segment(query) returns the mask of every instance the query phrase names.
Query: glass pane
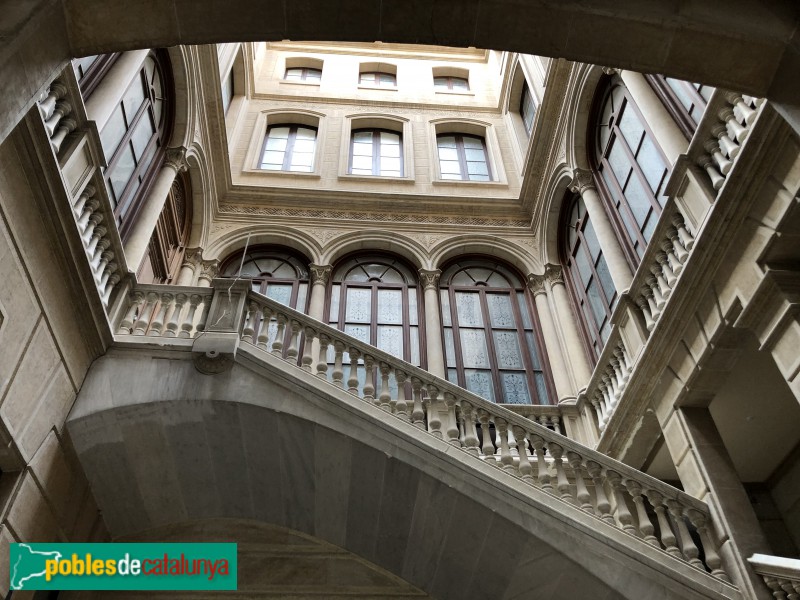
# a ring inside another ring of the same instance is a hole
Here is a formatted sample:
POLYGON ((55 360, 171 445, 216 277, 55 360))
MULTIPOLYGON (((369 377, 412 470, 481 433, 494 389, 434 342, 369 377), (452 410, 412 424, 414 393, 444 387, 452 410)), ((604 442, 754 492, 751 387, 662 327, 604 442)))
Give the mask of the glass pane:
POLYGON ((522 317, 523 327, 527 329, 532 327, 529 308, 523 293, 517 293, 517 297, 519 308, 520 313, 522 317))
POLYGON ((488 167, 486 162, 475 162, 469 161, 467 164, 467 170, 470 175, 481 175, 488 176, 488 167))
POLYGON ((528 388, 528 384, 526 376, 522 373, 501 373, 500 375, 503 394, 502 403, 513 404, 531 404, 531 400, 528 388))
POLYGON ((302 127, 298 127, 296 134, 296 140, 316 140, 316 130, 308 128, 302 127))
POLYGON ((465 147, 465 157, 467 161, 478 162, 485 162, 485 155, 482 147, 476 148, 471 148, 465 147))
POLYGON ((478 293, 474 292, 455 292, 458 322, 461 327, 470 326, 483 327, 483 320, 478 293))
POLYGON ((329 316, 329 320, 333 322, 338 321, 339 317, 339 310, 340 290, 341 286, 337 284, 333 284, 331 292, 331 298, 329 316))
POLYGON ((458 153, 456 148, 445 147, 439 146, 439 154, 440 160, 445 161, 458 161, 458 153))
POLYGON ((495 399, 493 385, 491 376, 491 372, 471 370, 465 370, 466 388, 470 391, 494 403, 495 399))
POLYGON ((498 327, 507 328, 516 326, 510 298, 508 294, 503 294, 487 293, 486 296, 490 321, 493 327, 498 327))
POLYGON ((637 161, 645 176, 654 195, 659 192, 662 180, 667 170, 662 157, 655 145, 650 136, 646 136, 643 142, 639 153, 637 157, 637 161))
POLYGON ((264 154, 261 167, 266 169, 277 170, 282 169, 284 158, 284 152, 267 150, 264 154))
POLYGON ((461 174, 460 163, 457 161, 445 161, 443 159, 440 163, 440 167, 441 173, 443 178, 453 178, 460 179, 461 174))
POLYGON ((141 158, 150 140, 155 132, 155 129, 152 124, 149 114, 145 114, 138 122, 131 138, 135 155, 137 160, 141 158))
POLYGON ((620 129, 631 150, 635 153, 638 147, 645 130, 634 109, 630 104, 626 104, 625 110, 619 122, 620 129))
POLYGON ((100 136, 102 145, 107 162, 111 160, 127 130, 124 119, 121 106, 118 106, 113 112, 110 117, 100 136))
POLYGON ((603 302, 600 296, 600 292, 594 280, 589 286, 587 293, 595 321, 598 327, 602 324, 606 316, 606 310, 603 302))
POLYGON ((478 149, 482 151, 484 147, 482 138, 471 136, 463 136, 463 144, 466 149, 478 149))
POLYGON ((529 331, 525 331, 525 335, 529 353, 533 367, 536 371, 537 370, 541 369, 541 364, 539 359, 538 352, 534 337, 533 332, 529 331))
POLYGON ((452 85, 452 89, 457 90, 468 90, 469 88, 468 83, 466 79, 458 78, 452 78, 451 81, 452 85))
POLYGON ((499 368, 504 369, 519 369, 523 368, 518 339, 518 335, 516 331, 493 331, 495 350, 499 368))
POLYGON ((365 343, 370 343, 370 327, 367 325, 355 325, 349 324, 344 326, 344 332, 365 343))
POLYGON ((585 288, 592 276, 592 272, 590 264, 586 256, 584 249, 579 247, 576 252, 575 259, 581 279, 582 286, 580 287, 585 288))
POLYGON ((278 137, 271 134, 267 139, 265 147, 266 150, 270 150, 283 152, 286 148, 288 140, 286 137, 278 137))
POLYGON ((485 332, 481 329, 460 329, 460 336, 463 365, 467 368, 485 367, 486 368, 490 367, 486 345, 485 332))
POLYGON ((596 266, 597 274, 606 299, 609 305, 611 305, 616 290, 607 265, 605 258, 601 256, 596 266))
POLYGON ((315 148, 315 140, 311 139, 311 140, 297 138, 294 142, 293 149, 293 153, 313 153, 315 148))
POLYGON ((402 290, 384 290, 377 290, 378 300, 378 311, 377 320, 379 323, 394 324, 403 324, 402 310, 403 306, 402 297, 402 290))
POLYGON ((306 300, 308 288, 308 283, 300 283, 298 286, 298 290, 297 299, 294 308, 304 313, 306 309, 306 300))
POLYGON ((545 381, 544 374, 540 372, 534 372, 534 378, 536 387, 536 391, 538 398, 538 403, 544 404, 549 402, 549 398, 545 381))
POLYGON ((446 135, 444 136, 439 136, 437 139, 437 145, 441 151, 442 148, 456 148, 455 136, 451 135, 446 135))
POLYGON ((683 81, 667 77, 665 80, 668 85, 676 96, 679 102, 687 111, 691 108, 693 103, 692 100, 687 93, 686 85, 683 81))
POLYGON ((643 225, 649 213, 652 208, 650 192, 645 190, 638 177, 634 174, 631 178, 625 192, 625 198, 640 229, 643 225))
POLYGON ((145 100, 145 93, 142 81, 141 80, 141 76, 138 76, 128 89, 123 98, 123 105, 125 110, 125 114, 129 126, 145 100))
POLYGON ((590 220, 587 220, 583 232, 585 240, 593 262, 596 261, 601 252, 599 241, 597 238, 593 225, 590 220))
POLYGON ((132 175, 135 168, 135 163, 133 153, 130 144, 126 143, 124 151, 121 154, 118 161, 111 172, 109 178, 116 197, 120 198, 126 186, 132 175))
POLYGON ((372 172, 372 158, 371 154, 367 156, 362 156, 354 155, 352 159, 352 168, 355 170, 360 170, 365 171, 372 172))
POLYGON ((371 290, 358 288, 347 288, 345 319, 348 322, 369 323, 371 316, 371 290))
POLYGON ((268 283, 267 285, 266 296, 289 307, 290 305, 293 284, 286 284, 268 283))
POLYGON ((630 160, 618 140, 612 141, 612 147, 608 157, 609 163, 620 186, 624 188, 625 183, 631 170, 630 160))
POLYGON ((458 385, 458 381, 457 370, 455 369, 448 369, 447 372, 447 380, 452 383, 456 385, 458 385))
POLYGON ((419 327, 411 327, 409 331, 410 333, 410 349, 411 363, 416 366, 420 366, 420 352, 419 327))
POLYGON ((418 325, 417 293, 416 288, 408 288, 409 324, 414 325, 418 325))
POLYGON ((449 294, 447 290, 440 290, 441 314, 442 322, 443 326, 451 326, 451 315, 449 294))
POLYGON ((446 363, 448 367, 453 367, 457 366, 453 332, 452 328, 447 327, 444 330, 445 353, 446 359, 446 363))
POLYGON ((403 349, 403 330, 402 326, 392 326, 380 325, 377 331, 377 347, 400 359, 404 358, 403 349))

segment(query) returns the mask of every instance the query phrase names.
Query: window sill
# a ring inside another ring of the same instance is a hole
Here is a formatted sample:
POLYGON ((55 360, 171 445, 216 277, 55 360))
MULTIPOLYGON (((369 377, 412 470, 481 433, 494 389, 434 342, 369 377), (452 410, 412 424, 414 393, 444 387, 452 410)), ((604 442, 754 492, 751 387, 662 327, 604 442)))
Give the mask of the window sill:
POLYGON ((435 92, 437 94, 451 95, 460 96, 475 96, 475 93, 472 91, 445 90, 446 89, 436 89, 435 92))
POLYGON ((481 181, 457 180, 433 179, 431 183, 435 186, 443 186, 447 185, 466 186, 483 187, 492 188, 509 188, 508 183, 504 181, 481 181))
POLYGON ((250 174, 275 176, 284 177, 298 177, 312 179, 320 179, 321 177, 320 173, 315 171, 313 172, 293 171, 273 170, 255 168, 253 169, 243 169, 242 172, 250 174))
POLYGON ((360 84, 356 87, 361 90, 380 91, 386 91, 397 92, 399 87, 395 86, 380 86, 360 84))
POLYGON ((377 183, 383 182, 390 183, 405 183, 414 184, 415 180, 410 177, 376 176, 344 174, 340 174, 337 178, 341 181, 351 181, 377 183))
POLYGON ((297 81, 281 79, 279 80, 279 84, 306 86, 318 87, 320 86, 320 82, 297 81))

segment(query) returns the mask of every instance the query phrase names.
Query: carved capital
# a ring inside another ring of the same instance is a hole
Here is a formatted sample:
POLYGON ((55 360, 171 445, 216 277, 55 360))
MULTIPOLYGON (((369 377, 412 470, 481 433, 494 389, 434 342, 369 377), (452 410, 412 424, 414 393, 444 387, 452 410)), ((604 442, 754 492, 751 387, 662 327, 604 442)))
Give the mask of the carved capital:
POLYGON ((613 75, 618 74, 622 71, 618 68, 612 67, 604 67, 606 66, 602 67, 601 68, 604 74, 609 75, 613 75))
POLYGON ((595 185, 593 179, 591 171, 586 169, 576 168, 573 171, 573 178, 569 186, 571 192, 582 194, 588 189, 595 189, 595 185))
POLYGON ((545 267, 545 276, 551 285, 558 284, 564 284, 563 268, 559 265, 551 264, 547 264, 545 267))
POLYGON ((440 270, 433 270, 419 269, 420 281, 424 290, 431 289, 438 289, 441 272, 440 270))
POLYGON ((210 281, 216 277, 218 273, 219 269, 219 260, 199 260, 200 270, 199 277, 210 281))
POLYGON ((180 147, 176 148, 168 148, 165 153, 164 165, 173 168, 178 173, 186 171, 188 167, 186 160, 186 153, 187 149, 184 147, 180 147))
POLYGON ((191 268, 195 270, 202 260, 202 248, 198 247, 192 248, 187 248, 184 253, 182 267, 187 267, 191 268))
POLYGON ((527 284, 528 288, 534 296, 541 294, 546 294, 545 283, 546 279, 546 275, 541 275, 529 274, 527 277, 527 284))
POLYGON ((318 284, 327 285, 332 271, 332 265, 327 265, 309 264, 310 280, 312 285, 318 284))

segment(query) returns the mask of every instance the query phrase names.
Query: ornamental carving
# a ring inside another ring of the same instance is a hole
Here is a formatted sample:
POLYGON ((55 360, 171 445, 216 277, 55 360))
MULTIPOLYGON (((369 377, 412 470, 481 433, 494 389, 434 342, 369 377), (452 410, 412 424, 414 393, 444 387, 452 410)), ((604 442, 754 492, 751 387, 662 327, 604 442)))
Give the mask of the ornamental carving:
POLYGON ((576 168, 573 171, 573 179, 569 187, 570 191, 582 194, 589 189, 594 189, 595 187, 591 171, 586 169, 576 168))
POLYGON ((219 260, 202 260, 200 263, 200 272, 199 277, 206 279, 210 281, 216 277, 218 273, 219 269, 219 260))
POLYGON ((529 289, 534 296, 546 293, 545 284, 546 279, 546 275, 541 275, 529 274, 527 277, 527 284, 529 289))
POLYGON ((184 253, 182 267, 186 267, 190 268, 194 270, 198 264, 202 261, 202 248, 198 247, 192 248, 187 248, 184 253))
POLYGON ((551 264, 547 264, 545 268, 545 276, 551 285, 558 284, 564 285, 563 268, 559 265, 551 264))
POLYGON ((325 265, 309 264, 310 280, 312 285, 318 284, 327 285, 331 274, 332 269, 332 265, 325 265))
POLYGON ((438 289, 441 272, 440 270, 431 270, 419 269, 420 278, 420 282, 424 290, 431 289, 438 289))
POLYGON ((186 161, 186 148, 181 146, 177 148, 168 148, 165 154, 164 165, 173 168, 178 173, 186 171, 188 167, 186 161))

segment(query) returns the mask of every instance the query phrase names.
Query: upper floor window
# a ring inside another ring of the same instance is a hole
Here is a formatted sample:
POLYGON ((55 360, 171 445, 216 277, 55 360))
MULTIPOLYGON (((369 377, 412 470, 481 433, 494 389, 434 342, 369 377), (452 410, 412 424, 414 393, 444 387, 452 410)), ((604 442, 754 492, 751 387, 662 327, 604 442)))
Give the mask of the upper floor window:
POLYGON ((286 69, 284 77, 285 81, 301 81, 311 83, 319 83, 321 79, 322 70, 318 68, 304 67, 294 67, 286 69))
POLYGON ((361 72, 359 75, 359 84, 363 85, 381 87, 396 87, 397 83, 397 79, 395 74, 386 72, 361 72))
POLYGON ((444 133, 437 135, 437 146, 441 178, 447 180, 482 181, 492 181, 492 176, 486 146, 485 139, 479 136, 456 133, 444 133))
POLYGON ((522 95, 520 105, 520 112, 525 128, 526 132, 530 135, 532 131, 536 112, 536 104, 534 99, 527 84, 525 84, 522 91, 522 95))
POLYGON ((190 179, 185 172, 177 176, 170 190, 148 246, 148 250, 137 273, 137 281, 144 283, 170 284, 178 277, 191 230, 192 212, 190 179))
POLYGON ((234 73, 231 71, 225 80, 222 85, 222 97, 223 113, 227 114, 229 108, 234 95, 234 73))
POLYGON ((459 91, 469 91, 469 83, 467 78, 454 76, 434 76, 434 88, 438 91, 442 90, 459 91))
POLYGON ((397 132, 378 129, 360 129, 352 131, 351 142, 349 173, 355 175, 367 175, 403 177, 403 165, 402 136, 397 132))
POLYGON ((700 121, 715 88, 705 85, 672 78, 661 75, 646 75, 647 80, 660 97, 663 103, 687 138, 691 139, 700 121))
POLYGON ((445 268, 440 279, 440 297, 447 375, 447 379, 491 401, 512 404, 548 404, 550 396, 535 316, 531 308, 520 277, 507 267, 494 261, 472 259, 459 261, 445 268))
POLYGON ((121 101, 112 113, 99 136, 108 163, 104 175, 123 239, 129 230, 138 205, 152 182, 164 151, 163 147, 166 140, 167 87, 165 83, 165 71, 168 61, 159 59, 157 53, 151 52, 125 92, 121 101))
POLYGON ((97 86, 104 76, 110 69, 120 55, 120 53, 110 53, 112 54, 96 55, 73 59, 72 64, 82 95, 84 99, 88 98, 97 86))
POLYGON ((314 167, 314 158, 316 146, 317 129, 297 124, 271 125, 267 130, 260 166, 261 169, 276 171, 305 172, 312 172, 314 167))
POLYGON ((664 193, 669 167, 667 160, 622 82, 617 79, 602 96, 596 116, 594 159, 611 215, 617 224, 627 248, 632 252, 631 259, 634 264, 641 258, 656 226, 665 199, 664 193))

